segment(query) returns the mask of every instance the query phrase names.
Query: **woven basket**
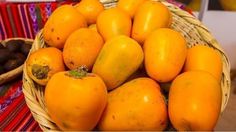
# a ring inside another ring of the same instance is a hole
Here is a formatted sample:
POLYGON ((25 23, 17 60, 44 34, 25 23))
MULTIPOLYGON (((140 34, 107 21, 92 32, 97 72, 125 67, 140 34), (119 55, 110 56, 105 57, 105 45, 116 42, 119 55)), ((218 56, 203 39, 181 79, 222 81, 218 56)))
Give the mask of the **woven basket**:
MULTIPOLYGON (((202 25, 202 23, 194 17, 188 13, 169 3, 163 1, 161 2, 168 7, 172 13, 173 17, 173 21, 171 27, 177 31, 181 32, 185 38, 187 42, 189 47, 200 44, 204 44, 210 47, 214 48, 220 52, 222 56, 223 66, 223 71, 221 83, 222 93, 222 104, 221 111, 223 112, 227 104, 229 98, 230 90, 230 69, 229 62, 225 54, 222 49, 218 43, 210 33, 206 27, 202 25)), ((26 65, 24 65, 23 76, 23 92, 25 96, 26 102, 32 113, 34 118, 39 124, 42 129, 46 131, 49 130, 60 130, 53 122, 47 112, 47 108, 45 107, 44 94, 44 87, 41 86, 32 81, 32 80, 27 74, 26 69, 26 65)), ((37 50, 46 46, 43 39, 41 30, 37 35, 34 42, 32 47, 31 52, 37 50)), ((105 7, 106 8, 110 8, 116 6, 116 0, 101 0, 105 7)))
MULTIPOLYGON (((2 84, 12 80, 19 76, 19 74, 20 76, 23 70, 23 63, 22 65, 12 70, 2 74, 0 74, 0 85, 2 85, 2 84)), ((6 39, 2 41, 1 42, 4 47, 5 47, 7 42, 11 40, 24 40, 25 42, 32 43, 33 41, 32 39, 20 38, 8 38, 10 39, 6 39)))

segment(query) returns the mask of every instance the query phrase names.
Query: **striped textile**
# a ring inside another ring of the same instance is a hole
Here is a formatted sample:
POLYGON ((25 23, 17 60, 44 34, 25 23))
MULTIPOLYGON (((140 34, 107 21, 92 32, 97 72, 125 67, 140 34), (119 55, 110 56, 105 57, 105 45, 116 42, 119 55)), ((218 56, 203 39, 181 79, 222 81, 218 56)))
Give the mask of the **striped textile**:
POLYGON ((34 38, 33 31, 31 27, 31 25, 29 17, 27 8, 27 4, 19 4, 17 5, 18 9, 18 11, 21 13, 19 13, 21 25, 23 29, 24 36, 27 38, 34 38))
POLYGON ((0 16, 0 40, 3 40, 3 38, 7 38, 7 34, 5 26, 3 22, 3 18, 1 14, 0 16))
POLYGON ((3 86, 0 86, 0 112, 0 131, 41 131, 41 130, 38 124, 34 119, 29 109, 26 104, 23 93, 22 92, 22 82, 21 80, 10 84, 7 84, 3 86))
POLYGON ((0 40, 3 40, 8 38, 17 37, 29 38, 34 39, 34 38, 40 29, 41 30, 49 17, 54 10, 59 6, 65 4, 69 4, 74 3, 71 1, 62 1, 58 2, 50 2, 30 3, 10 3, 0 2, 0 40))
POLYGON ((0 113, 2 113, 8 106, 9 105, 13 102, 15 98, 17 98, 21 93, 22 95, 22 87, 21 89, 22 82, 17 82, 19 83, 14 83, 13 85, 10 83, 7 84, 0 87, 0 113))
MULTIPOLYGON (((0 35, 4 37, 5 36, 8 38, 14 37, 13 36, 12 27, 11 27, 8 15, 7 8, 7 4, 5 3, 0 3, 1 7, 0 5, 0 11, 1 15, 0 16, 2 16, 3 25, 5 25, 2 27, 6 27, 6 34, 4 35, 0 35)), ((4 39, 6 38, 2 38, 4 39)))

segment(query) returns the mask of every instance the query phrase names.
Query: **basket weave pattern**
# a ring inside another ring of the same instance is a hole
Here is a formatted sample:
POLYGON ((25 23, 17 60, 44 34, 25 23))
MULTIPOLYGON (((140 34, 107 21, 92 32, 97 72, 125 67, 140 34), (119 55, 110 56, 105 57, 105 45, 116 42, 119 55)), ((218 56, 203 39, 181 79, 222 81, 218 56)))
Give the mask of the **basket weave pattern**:
MULTIPOLYGON (((172 13, 173 17, 173 21, 171 27, 173 29, 180 32, 185 38, 189 47, 200 44, 204 44, 217 50, 221 53, 222 57, 223 65, 223 71, 221 83, 222 93, 222 104, 221 111, 223 112, 227 104, 229 98, 230 86, 230 67, 229 62, 224 52, 218 43, 210 33, 206 27, 202 25, 200 21, 188 13, 169 3, 163 1, 161 2, 168 7, 172 13)), ((26 65, 24 65, 23 70, 23 91, 25 98, 27 104, 30 109, 33 116, 43 130, 47 131, 48 130, 60 130, 53 122, 47 112, 47 108, 45 107, 44 96, 44 87, 37 84, 27 75, 26 69, 26 65)), ((37 35, 33 44, 30 52, 37 50, 46 46, 43 39, 41 30, 37 35)), ((99 0, 104 4, 105 8, 110 8, 115 6, 117 0, 99 0)))

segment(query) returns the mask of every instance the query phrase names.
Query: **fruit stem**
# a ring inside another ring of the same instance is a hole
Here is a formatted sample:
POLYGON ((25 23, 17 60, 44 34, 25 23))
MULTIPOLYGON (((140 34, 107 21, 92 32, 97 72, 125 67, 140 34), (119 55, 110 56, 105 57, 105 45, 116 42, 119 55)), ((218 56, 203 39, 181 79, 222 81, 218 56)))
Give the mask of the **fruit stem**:
POLYGON ((87 76, 88 72, 87 74, 88 70, 86 67, 87 66, 82 66, 76 69, 72 70, 71 69, 68 73, 68 75, 71 77, 82 79, 83 77, 87 76))

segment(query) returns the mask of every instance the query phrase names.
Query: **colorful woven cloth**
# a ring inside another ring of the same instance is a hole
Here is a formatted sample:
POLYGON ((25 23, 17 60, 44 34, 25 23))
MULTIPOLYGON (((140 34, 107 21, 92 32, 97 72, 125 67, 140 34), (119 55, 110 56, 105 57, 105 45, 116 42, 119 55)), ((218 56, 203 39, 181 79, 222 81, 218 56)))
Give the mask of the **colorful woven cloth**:
POLYGON ((26 104, 23 93, 22 92, 22 81, 20 80, 15 82, 6 84, 2 86, 0 86, 0 131, 41 131, 41 130, 38 124, 34 119, 29 109, 26 104))
POLYGON ((63 4, 69 4, 74 2, 67 1, 65 2, 54 2, 28 3, 8 3, 0 2, 0 40, 3 40, 8 38, 17 37, 29 38, 33 39, 39 30, 42 29, 45 23, 49 17, 52 12, 59 6, 63 4))

